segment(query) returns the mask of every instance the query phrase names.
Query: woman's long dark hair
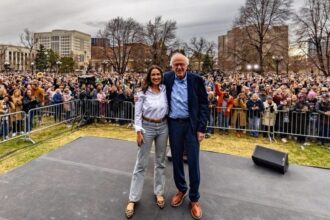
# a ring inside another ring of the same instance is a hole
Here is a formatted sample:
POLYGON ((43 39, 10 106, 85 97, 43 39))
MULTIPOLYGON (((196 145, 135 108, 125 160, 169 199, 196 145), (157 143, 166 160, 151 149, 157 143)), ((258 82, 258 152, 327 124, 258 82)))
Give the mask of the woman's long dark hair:
POLYGON ((163 81, 163 71, 160 67, 156 65, 153 65, 148 69, 146 79, 145 77, 142 87, 143 94, 144 92, 145 94, 149 86, 151 86, 152 82, 151 81, 151 73, 153 69, 156 69, 160 71, 161 75, 161 84, 163 81))

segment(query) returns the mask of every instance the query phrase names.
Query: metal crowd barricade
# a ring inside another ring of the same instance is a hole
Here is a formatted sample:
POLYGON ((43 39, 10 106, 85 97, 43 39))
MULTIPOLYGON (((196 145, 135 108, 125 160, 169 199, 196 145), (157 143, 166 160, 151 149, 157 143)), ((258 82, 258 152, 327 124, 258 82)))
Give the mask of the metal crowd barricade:
POLYGON ((67 123, 68 128, 71 124, 70 123, 76 119, 81 117, 81 107, 80 100, 72 100, 72 101, 51 105, 35 108, 30 110, 27 114, 26 131, 28 135, 33 132, 40 131, 60 124, 67 123))
POLYGON ((1 114, 0 117, 0 143, 1 143, 24 136, 26 132, 27 117, 25 112, 23 111, 18 111, 20 112, 16 112, 5 114, 1 114))
POLYGON ((132 102, 122 101, 124 102, 115 102, 110 100, 110 101, 101 102, 97 100, 93 99, 94 100, 85 100, 84 103, 84 108, 85 115, 91 118, 96 119, 102 119, 109 120, 113 122, 124 123, 124 122, 133 123, 134 121, 134 106, 132 102))
MULTIPOLYGON (((31 109, 28 113, 22 112, 16 112, 3 115, 0 115, 0 143, 23 136, 30 140, 30 133, 48 128, 65 123, 69 126, 78 119, 83 120, 84 118, 95 119, 103 119, 121 124, 126 122, 134 124, 134 103, 130 102, 115 102, 111 101, 101 102, 97 100, 73 100, 68 102, 31 109)), ((211 107, 208 123, 208 133, 213 131, 214 129, 218 129, 224 132, 231 130, 239 132, 249 132, 251 136, 255 135, 257 137, 260 133, 267 134, 271 141, 276 136, 281 138, 285 138, 289 136, 315 138, 322 140, 330 140, 330 116, 313 112, 309 113, 290 111, 278 110, 275 115, 275 119, 267 118, 262 113, 259 118, 255 115, 248 115, 248 110, 241 108, 233 108, 228 112, 223 108, 211 107)))
POLYGON ((274 118, 269 117, 265 117, 265 111, 259 117, 255 115, 249 115, 247 109, 239 108, 232 108, 231 111, 226 113, 226 108, 215 107, 210 109, 210 113, 208 123, 208 132, 218 129, 224 132, 231 130, 249 132, 251 136, 257 136, 261 133, 265 134, 271 139, 275 140, 275 136, 282 138, 289 136, 314 138, 323 139, 330 139, 330 116, 323 115, 315 112, 309 113, 290 111, 277 110, 274 114, 274 118))
POLYGON ((276 123, 275 133, 280 135, 282 137, 292 136, 325 139, 330 139, 330 116, 328 116, 314 112, 308 112, 284 111, 279 111, 276 123))

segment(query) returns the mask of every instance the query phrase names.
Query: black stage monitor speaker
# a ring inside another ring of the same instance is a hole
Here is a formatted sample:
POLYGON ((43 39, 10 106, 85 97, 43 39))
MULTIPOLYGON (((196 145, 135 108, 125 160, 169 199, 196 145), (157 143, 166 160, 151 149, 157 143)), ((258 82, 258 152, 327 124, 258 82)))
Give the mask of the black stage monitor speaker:
POLYGON ((95 76, 91 75, 83 75, 78 77, 79 86, 81 86, 83 84, 90 84, 95 85, 96 80, 95 76))
POLYGON ((252 159, 256 165, 257 165, 269 168, 279 172, 283 174, 287 171, 289 165, 288 160, 288 154, 286 153, 267 148, 258 145, 257 144, 253 153, 252 158, 252 159))

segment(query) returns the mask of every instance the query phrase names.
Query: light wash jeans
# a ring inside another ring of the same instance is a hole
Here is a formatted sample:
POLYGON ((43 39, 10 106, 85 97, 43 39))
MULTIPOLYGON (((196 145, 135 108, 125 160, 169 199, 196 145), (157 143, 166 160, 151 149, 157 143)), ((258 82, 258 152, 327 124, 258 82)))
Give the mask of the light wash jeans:
POLYGON ((255 116, 255 117, 250 118, 249 116, 249 129, 251 130, 250 132, 251 136, 257 137, 259 133, 258 131, 260 130, 260 118, 255 116))
POLYGON ((145 130, 144 137, 144 142, 138 149, 137 157, 132 177, 129 198, 130 201, 135 202, 139 201, 141 198, 146 170, 148 166, 150 150, 153 142, 155 142, 155 148, 154 181, 154 195, 164 195, 165 179, 165 163, 166 149, 168 137, 168 130, 167 121, 159 123, 155 123, 143 121, 142 126, 145 130))
POLYGON ((218 127, 223 130, 226 130, 229 126, 229 116, 225 116, 225 112, 223 112, 227 110, 225 109, 223 109, 222 112, 218 112, 218 127))

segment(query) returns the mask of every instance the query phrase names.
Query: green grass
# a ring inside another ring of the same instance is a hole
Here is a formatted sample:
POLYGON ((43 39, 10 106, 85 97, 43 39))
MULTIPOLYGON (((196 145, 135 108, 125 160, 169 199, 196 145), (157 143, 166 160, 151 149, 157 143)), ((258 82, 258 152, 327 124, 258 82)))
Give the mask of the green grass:
MULTIPOLYGON (((46 153, 59 148, 64 145, 74 140, 79 137, 90 136, 113 138, 131 141, 136 141, 136 136, 134 130, 129 128, 106 124, 92 124, 78 130, 72 131, 64 125, 60 125, 46 130, 34 133, 30 136, 38 143, 34 144, 19 139, 0 144, 0 174, 5 173, 14 168, 22 165, 46 153)), ((304 150, 294 140, 284 144, 280 142, 274 143, 270 143, 268 139, 259 138, 257 139, 246 136, 240 138, 236 137, 234 133, 227 135, 222 135, 216 134, 203 141, 201 145, 202 150, 228 154, 250 158, 256 144, 258 144, 289 153, 289 160, 291 164, 295 164, 320 167, 326 168, 330 168, 330 150, 324 147, 313 144, 306 146, 304 150)))

